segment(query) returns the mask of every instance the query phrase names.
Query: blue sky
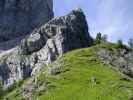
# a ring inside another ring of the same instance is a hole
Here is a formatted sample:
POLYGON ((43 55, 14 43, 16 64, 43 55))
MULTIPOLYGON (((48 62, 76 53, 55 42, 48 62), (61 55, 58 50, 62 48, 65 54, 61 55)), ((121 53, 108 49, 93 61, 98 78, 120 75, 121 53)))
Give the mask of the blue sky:
POLYGON ((78 8, 76 7, 81 7, 83 10, 85 12, 89 27, 89 31, 91 35, 91 36, 95 37, 95 36, 97 32, 101 32, 108 35, 108 39, 111 41, 117 41, 118 39, 122 39, 126 43, 129 38, 133 38, 133 0, 54 0, 54 10, 55 16, 61 16, 66 14, 72 10, 73 9, 78 8))

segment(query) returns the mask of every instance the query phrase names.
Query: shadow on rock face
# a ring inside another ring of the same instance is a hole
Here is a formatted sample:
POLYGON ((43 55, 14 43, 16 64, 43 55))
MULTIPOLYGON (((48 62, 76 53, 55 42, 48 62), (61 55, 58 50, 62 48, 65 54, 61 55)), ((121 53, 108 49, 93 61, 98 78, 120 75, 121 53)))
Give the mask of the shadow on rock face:
POLYGON ((39 27, 43 24, 47 22, 52 18, 53 18, 53 0, 0 0, 0 42, 10 40, 21 36, 29 34, 33 29, 39 27))

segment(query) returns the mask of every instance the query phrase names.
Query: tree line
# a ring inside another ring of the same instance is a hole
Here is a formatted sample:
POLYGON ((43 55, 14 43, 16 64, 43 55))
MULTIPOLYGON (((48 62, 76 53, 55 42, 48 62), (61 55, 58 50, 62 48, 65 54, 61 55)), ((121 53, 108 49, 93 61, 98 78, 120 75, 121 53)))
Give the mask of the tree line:
MULTIPOLYGON (((94 45, 103 43, 108 42, 108 35, 107 34, 103 34, 99 32, 98 34, 97 32, 96 38, 95 38, 93 43, 94 45)), ((120 47, 121 47, 125 46, 122 39, 118 39, 116 44, 120 47)), ((128 41, 128 45, 127 46, 132 49, 133 49, 133 38, 130 38, 128 41)))

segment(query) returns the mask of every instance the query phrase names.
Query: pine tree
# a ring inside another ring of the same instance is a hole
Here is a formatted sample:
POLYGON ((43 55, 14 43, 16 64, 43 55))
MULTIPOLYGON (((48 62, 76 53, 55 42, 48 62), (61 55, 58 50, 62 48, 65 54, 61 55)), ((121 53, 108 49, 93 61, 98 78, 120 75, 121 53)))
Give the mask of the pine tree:
POLYGON ((97 33, 96 40, 95 39, 95 44, 100 44, 102 40, 102 35, 99 31, 99 33, 97 33))
POLYGON ((118 49, 119 48, 123 48, 124 47, 123 42, 120 38, 117 42, 118 49))

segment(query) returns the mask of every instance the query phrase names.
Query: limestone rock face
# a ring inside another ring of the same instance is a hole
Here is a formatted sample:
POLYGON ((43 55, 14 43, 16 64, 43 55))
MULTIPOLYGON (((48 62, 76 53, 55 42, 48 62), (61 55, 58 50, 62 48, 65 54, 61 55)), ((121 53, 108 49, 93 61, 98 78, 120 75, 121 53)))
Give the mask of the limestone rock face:
POLYGON ((31 32, 34 28, 39 27, 43 24, 49 21, 53 16, 53 0, 0 0, 0 41, 3 41, 11 39, 27 34, 31 32))
POLYGON ((133 61, 132 63, 133 59, 133 52, 125 49, 120 49, 116 50, 113 52, 110 51, 106 49, 100 48, 97 52, 97 54, 101 60, 104 64, 109 64, 116 68, 117 69, 121 72, 127 75, 132 78, 133 78, 133 61))
POLYGON ((8 73, 8 76, 5 77, 5 74, 0 74, 0 75, 2 78, 6 83, 5 85, 10 85, 15 81, 23 79, 32 75, 34 75, 39 71, 41 70, 42 66, 43 64, 43 66, 50 63, 55 60, 56 60, 57 57, 62 56, 62 54, 74 49, 87 47, 91 45, 92 43, 92 39, 89 34, 87 22, 84 14, 81 9, 76 9, 78 10, 74 10, 66 16, 54 18, 47 23, 43 25, 39 28, 34 30, 30 35, 26 37, 16 49, 12 52, 11 52, 9 56, 6 56, 4 60, 1 60, 0 67, 5 73, 8 73), (4 69, 2 68, 6 68, 9 70, 4 69))
POLYGON ((76 9, 78 10, 73 10, 72 12, 65 16, 61 17, 54 18, 37 30, 34 31, 30 36, 23 40, 23 41, 20 46, 20 52, 23 54, 27 54, 32 53, 45 46, 48 45, 52 46, 53 45, 59 54, 61 54, 70 50, 74 50, 73 49, 86 47, 90 45, 91 45, 92 41, 91 37, 89 35, 88 31, 88 27, 85 16, 81 9, 76 9))

